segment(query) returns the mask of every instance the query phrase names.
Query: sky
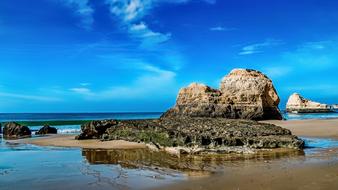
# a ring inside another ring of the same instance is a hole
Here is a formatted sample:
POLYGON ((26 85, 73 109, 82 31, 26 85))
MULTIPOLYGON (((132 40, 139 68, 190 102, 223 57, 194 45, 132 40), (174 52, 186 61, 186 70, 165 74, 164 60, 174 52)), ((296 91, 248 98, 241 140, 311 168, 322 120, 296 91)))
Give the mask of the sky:
POLYGON ((295 92, 300 93, 307 98, 329 104, 338 103, 338 1, 333 0, 201 0, 18 0, 0 0, 0 113, 13 112, 121 112, 164 111, 174 105, 178 90, 192 82, 200 82, 218 88, 222 77, 235 68, 247 68, 259 70, 271 78, 281 99, 280 108, 283 109, 289 95, 295 92))

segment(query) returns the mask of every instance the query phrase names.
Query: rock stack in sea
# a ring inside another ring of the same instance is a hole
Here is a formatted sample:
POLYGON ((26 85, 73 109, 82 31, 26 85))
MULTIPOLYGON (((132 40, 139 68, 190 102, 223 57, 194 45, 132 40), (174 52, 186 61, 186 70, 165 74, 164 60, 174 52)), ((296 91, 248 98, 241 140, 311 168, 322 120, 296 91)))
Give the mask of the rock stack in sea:
POLYGON ((271 80, 265 75, 258 71, 246 69, 234 69, 228 75, 223 78, 220 85, 220 89, 214 89, 203 84, 193 83, 187 87, 180 89, 175 106, 162 115, 162 118, 181 117, 204 117, 219 118, 242 119, 262 120, 269 119, 282 119, 282 117, 278 107, 280 100, 274 87, 271 80))
POLYGON ((296 113, 320 113, 331 112, 333 111, 331 106, 329 105, 316 102, 303 98, 300 94, 296 93, 293 93, 289 98, 287 102, 286 108, 287 112, 296 113))

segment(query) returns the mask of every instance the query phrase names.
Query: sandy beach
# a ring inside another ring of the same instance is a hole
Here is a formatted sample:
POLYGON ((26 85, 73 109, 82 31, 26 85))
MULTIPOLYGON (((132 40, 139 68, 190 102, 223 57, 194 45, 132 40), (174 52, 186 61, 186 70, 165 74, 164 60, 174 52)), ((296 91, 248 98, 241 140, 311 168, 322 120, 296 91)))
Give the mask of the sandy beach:
POLYGON ((17 141, 19 141, 25 143, 37 145, 42 146, 47 146, 68 147, 76 147, 88 149, 130 149, 145 148, 146 146, 145 144, 139 143, 129 142, 121 140, 115 141, 102 141, 94 139, 88 140, 75 140, 75 135, 49 135, 49 136, 37 138, 27 139, 22 139, 17 141))
POLYGON ((307 120, 277 120, 261 121, 264 122, 271 123, 288 129, 292 131, 293 134, 298 136, 315 137, 334 138, 338 138, 338 119, 309 119, 307 120))

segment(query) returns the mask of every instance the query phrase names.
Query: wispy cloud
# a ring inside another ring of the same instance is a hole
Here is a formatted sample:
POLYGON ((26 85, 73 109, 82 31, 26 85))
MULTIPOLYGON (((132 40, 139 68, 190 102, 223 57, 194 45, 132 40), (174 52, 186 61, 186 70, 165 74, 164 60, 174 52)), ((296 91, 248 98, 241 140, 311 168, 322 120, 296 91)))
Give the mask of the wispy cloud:
MULTIPOLYGON (((132 37, 143 40, 142 45, 143 47, 147 47, 166 42, 172 37, 170 33, 157 32, 152 29, 143 21, 143 17, 148 14, 151 9, 162 3, 187 3, 193 0, 131 0, 127 1, 113 0, 106 0, 106 2, 110 7, 110 12, 119 18, 123 26, 127 28, 132 37)), ((199 1, 208 3, 212 4, 215 3, 215 0, 201 0, 199 1)))
POLYGON ((88 87, 75 87, 68 90, 72 93, 77 94, 88 100, 97 101, 105 100, 110 99, 117 99, 141 98, 148 97, 156 93, 157 95, 162 94, 166 94, 170 91, 167 90, 174 85, 175 81, 176 73, 172 71, 163 69, 159 67, 140 61, 138 62, 130 60, 127 64, 123 65, 120 69, 128 69, 144 71, 142 72, 144 73, 137 77, 130 83, 126 85, 118 86, 111 86, 104 89, 98 90, 94 90, 88 87))
POLYGON ((231 28, 227 27, 220 26, 217 26, 209 28, 210 31, 216 31, 220 32, 225 31, 229 31, 238 30, 235 28, 229 27, 231 28))
POLYGON ((62 101, 62 99, 53 97, 46 96, 30 95, 24 94, 12 93, 0 92, 0 97, 12 98, 17 99, 29 100, 36 101, 51 102, 55 102, 62 101))
POLYGON ((243 47, 241 51, 240 50, 239 55, 249 55, 258 53, 262 53, 265 49, 270 48, 274 46, 277 46, 282 44, 282 41, 273 39, 268 39, 264 41, 265 42, 251 44, 243 47))
POLYGON ((89 0, 57 0, 63 2, 65 5, 70 7, 74 9, 77 15, 82 17, 81 22, 81 27, 85 28, 86 29, 91 29, 93 22, 94 22, 93 15, 94 10, 93 9, 89 4, 89 0))

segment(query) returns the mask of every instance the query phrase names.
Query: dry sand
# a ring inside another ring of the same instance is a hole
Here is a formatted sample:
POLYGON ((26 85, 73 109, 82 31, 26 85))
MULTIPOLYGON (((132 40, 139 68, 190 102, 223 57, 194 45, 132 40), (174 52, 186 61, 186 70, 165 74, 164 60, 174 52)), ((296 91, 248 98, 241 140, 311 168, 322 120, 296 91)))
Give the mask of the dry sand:
POLYGON ((102 141, 94 139, 88 140, 75 140, 75 135, 51 135, 46 137, 27 139, 23 139, 19 141, 26 143, 43 146, 48 146, 69 147, 77 147, 91 149, 128 149, 145 148, 146 146, 145 144, 139 143, 129 142, 121 140, 111 141, 102 141))
POLYGON ((292 131, 293 134, 298 136, 315 137, 321 137, 338 138, 338 119, 310 119, 308 120, 277 120, 261 121, 264 122, 271 123, 288 129, 292 131))

